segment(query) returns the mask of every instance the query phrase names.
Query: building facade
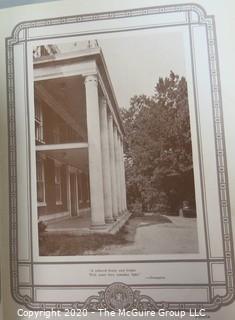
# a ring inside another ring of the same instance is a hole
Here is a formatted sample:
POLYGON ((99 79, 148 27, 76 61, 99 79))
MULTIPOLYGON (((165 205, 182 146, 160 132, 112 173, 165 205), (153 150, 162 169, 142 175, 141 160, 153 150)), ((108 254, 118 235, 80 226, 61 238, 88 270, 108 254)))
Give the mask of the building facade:
POLYGON ((34 54, 34 93, 36 169, 38 221, 53 221, 57 219, 84 216, 90 216, 90 229, 102 228, 106 225, 114 224, 119 219, 127 214, 123 142, 124 132, 117 102, 101 48, 96 41, 88 41, 68 51, 52 46, 36 47, 34 54))

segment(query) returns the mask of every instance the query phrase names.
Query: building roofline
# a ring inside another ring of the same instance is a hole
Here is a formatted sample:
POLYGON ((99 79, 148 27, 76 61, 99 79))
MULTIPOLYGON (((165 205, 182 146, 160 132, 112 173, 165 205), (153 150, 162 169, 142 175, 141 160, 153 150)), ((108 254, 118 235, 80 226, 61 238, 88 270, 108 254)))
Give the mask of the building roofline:
POLYGON ((105 79, 103 79, 108 85, 108 91, 110 95, 111 100, 115 107, 114 109, 116 117, 123 135, 125 135, 125 133, 120 113, 118 104, 115 93, 110 76, 108 70, 102 50, 100 47, 90 47, 90 48, 69 52, 35 58, 33 64, 34 68, 38 68, 45 67, 49 65, 58 65, 66 61, 65 65, 66 64, 73 63, 86 60, 89 58, 95 59, 98 67, 105 79))

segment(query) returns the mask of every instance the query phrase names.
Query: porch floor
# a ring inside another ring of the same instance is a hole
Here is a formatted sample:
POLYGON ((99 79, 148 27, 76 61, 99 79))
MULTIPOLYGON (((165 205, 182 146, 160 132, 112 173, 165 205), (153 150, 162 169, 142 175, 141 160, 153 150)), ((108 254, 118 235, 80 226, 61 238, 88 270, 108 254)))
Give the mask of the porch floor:
POLYGON ((129 218, 131 214, 127 211, 120 215, 117 220, 112 223, 101 226, 96 226, 98 227, 91 226, 91 214, 88 210, 86 213, 79 216, 72 217, 70 216, 59 220, 49 221, 47 224, 46 232, 56 232, 70 234, 75 234, 80 235, 94 233, 108 233, 113 234, 117 232, 125 223, 129 218))

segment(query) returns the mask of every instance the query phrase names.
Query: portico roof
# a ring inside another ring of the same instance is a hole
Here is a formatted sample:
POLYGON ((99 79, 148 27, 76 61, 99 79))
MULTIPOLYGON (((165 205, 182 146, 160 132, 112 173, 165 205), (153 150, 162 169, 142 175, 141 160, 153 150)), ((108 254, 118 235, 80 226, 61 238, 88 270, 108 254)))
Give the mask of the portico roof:
POLYGON ((38 58, 34 58, 34 81, 40 81, 60 77, 65 77, 73 75, 84 75, 84 76, 93 71, 94 73, 98 74, 101 86, 103 82, 106 91, 115 116, 116 120, 123 135, 124 135, 124 129, 121 118, 118 104, 112 84, 110 76, 106 65, 104 56, 100 47, 97 45, 95 46, 89 47, 75 51, 54 54, 54 55, 43 56, 38 58), (68 71, 70 72, 66 73, 66 67, 70 67, 68 71), (57 70, 57 72, 53 72, 54 66, 57 70), (90 63, 88 71, 87 63, 90 63))

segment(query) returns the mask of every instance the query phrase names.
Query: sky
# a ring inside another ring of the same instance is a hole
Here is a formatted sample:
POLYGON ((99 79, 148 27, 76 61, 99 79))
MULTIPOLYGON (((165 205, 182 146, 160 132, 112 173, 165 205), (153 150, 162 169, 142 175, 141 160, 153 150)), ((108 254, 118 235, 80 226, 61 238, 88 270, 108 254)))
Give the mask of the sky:
POLYGON ((124 37, 105 39, 98 40, 99 45, 102 49, 119 106, 128 108, 130 99, 135 94, 141 94, 152 95, 154 92, 154 87, 160 77, 164 77, 168 76, 171 70, 180 76, 186 76, 183 40, 181 32, 172 33, 172 32, 157 33, 147 32, 124 37))
MULTIPOLYGON (((160 76, 164 78, 169 76, 171 70, 180 76, 186 76, 183 35, 180 31, 174 32, 161 29, 150 29, 152 30, 132 31, 93 36, 90 40, 97 40, 102 50, 117 100, 120 107, 130 108, 130 98, 135 95, 145 94, 150 96, 154 94, 154 88, 160 76)), ((60 44, 59 47, 63 52, 84 49, 87 45, 87 40, 84 39, 76 42, 60 44)))

